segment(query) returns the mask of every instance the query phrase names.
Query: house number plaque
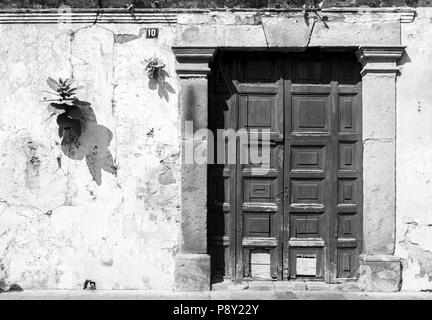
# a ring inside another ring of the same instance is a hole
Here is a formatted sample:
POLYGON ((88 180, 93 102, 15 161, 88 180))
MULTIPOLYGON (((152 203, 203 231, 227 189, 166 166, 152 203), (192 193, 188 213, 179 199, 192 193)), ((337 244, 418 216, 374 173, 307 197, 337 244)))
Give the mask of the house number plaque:
POLYGON ((146 38, 158 38, 159 30, 158 28, 147 28, 146 31, 146 38))
POLYGON ((300 255, 302 256, 297 256, 296 261, 296 274, 300 276, 316 276, 316 259, 315 255, 300 255))

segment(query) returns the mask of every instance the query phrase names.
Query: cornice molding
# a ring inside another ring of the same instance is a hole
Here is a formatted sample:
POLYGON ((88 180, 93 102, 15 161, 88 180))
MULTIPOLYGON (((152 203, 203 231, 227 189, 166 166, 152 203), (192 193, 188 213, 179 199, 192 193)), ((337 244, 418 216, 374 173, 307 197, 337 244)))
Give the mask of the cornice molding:
POLYGON ((98 24, 117 23, 146 24, 156 24, 160 23, 165 24, 177 24, 177 13, 154 11, 145 11, 135 12, 133 16, 129 11, 125 10, 107 11, 87 10, 67 12, 68 11, 61 12, 61 10, 51 11, 53 10, 45 11, 0 11, 0 24, 56 24, 60 23, 83 24, 93 23, 97 22, 98 24))
MULTIPOLYGON (((0 10, 0 24, 38 23, 53 24, 66 19, 71 23, 93 23, 97 19, 97 23, 168 23, 173 24, 177 22, 177 16, 181 14, 208 14, 212 12, 216 12, 260 14, 271 14, 275 15, 287 13, 301 13, 303 9, 299 8, 271 9, 273 8, 254 9, 252 8, 225 8, 203 9, 188 9, 174 8, 154 9, 134 9, 135 20, 128 10, 119 8, 87 9, 71 8, 67 13, 61 13, 61 7, 58 9, 14 9, 0 10)), ((368 11, 375 14, 399 14, 401 23, 411 22, 415 19, 416 10, 412 8, 369 8, 368 11)), ((364 13, 365 9, 362 7, 335 7, 322 9, 324 13, 330 13, 351 14, 364 13)))
POLYGON ((395 61, 401 57, 406 47, 407 46, 364 46, 359 48, 357 54, 359 58, 360 62, 371 60, 383 59, 388 60, 395 60, 395 61))
POLYGON ((398 59, 402 56, 405 50, 406 46, 369 46, 365 47, 360 47, 357 53, 358 61, 363 65, 363 69, 360 74, 363 76, 369 73, 392 74, 397 74, 399 71, 397 64, 398 59))
POLYGON ((175 55, 177 61, 176 70, 180 78, 205 78, 210 73, 210 69, 209 64, 214 57, 217 48, 211 47, 187 47, 173 46, 172 49, 175 55))
POLYGON ((403 23, 410 23, 414 21, 416 16, 416 11, 414 10, 410 11, 407 11, 401 12, 400 18, 400 22, 403 23))

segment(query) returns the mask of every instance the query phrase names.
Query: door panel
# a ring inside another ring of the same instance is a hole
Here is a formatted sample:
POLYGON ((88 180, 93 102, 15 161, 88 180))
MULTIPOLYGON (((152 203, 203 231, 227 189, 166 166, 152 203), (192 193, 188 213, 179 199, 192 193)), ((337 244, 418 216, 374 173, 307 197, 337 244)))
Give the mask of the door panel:
MULTIPOLYGON (((249 132, 253 129, 258 130, 266 129, 270 131, 270 146, 264 147, 258 142, 258 153, 269 152, 269 163, 253 164, 254 160, 249 162, 252 164, 237 164, 238 173, 237 196, 238 209, 237 214, 237 277, 257 279, 277 279, 281 265, 281 230, 282 198, 278 196, 283 189, 283 181, 281 177, 283 170, 283 147, 281 143, 283 135, 283 84, 280 73, 280 59, 268 60, 264 62, 246 56, 242 59, 238 60, 241 77, 237 78, 236 87, 239 97, 239 129, 249 132), (257 62, 261 66, 256 68, 257 62)), ((251 144, 239 145, 239 152, 245 154, 250 153, 251 144)), ((240 153, 237 158, 242 158, 240 153)))
POLYGON ((210 80, 209 127, 215 131, 219 128, 244 131, 237 134, 236 164, 209 165, 209 247, 212 257, 212 274, 235 279, 287 279, 303 278, 336 282, 355 278, 362 241, 362 179, 361 96, 360 68, 352 53, 335 53, 313 52, 285 54, 224 52, 215 59, 213 67, 216 71, 210 80), (270 131, 269 159, 268 168, 259 164, 243 163, 244 159, 252 160, 248 152, 249 142, 244 143, 244 137, 250 138, 253 129, 270 131))

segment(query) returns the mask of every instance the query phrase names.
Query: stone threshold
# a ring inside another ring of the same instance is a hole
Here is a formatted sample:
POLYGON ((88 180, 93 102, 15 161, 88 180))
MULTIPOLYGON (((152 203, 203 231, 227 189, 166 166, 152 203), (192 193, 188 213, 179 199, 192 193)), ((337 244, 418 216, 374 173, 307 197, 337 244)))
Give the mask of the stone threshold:
POLYGON ((274 291, 314 291, 337 292, 360 292, 362 291, 359 286, 357 281, 350 281, 334 284, 329 284, 324 282, 312 281, 250 281, 234 282, 230 280, 219 283, 215 283, 211 285, 211 291, 234 291, 239 290, 274 291))

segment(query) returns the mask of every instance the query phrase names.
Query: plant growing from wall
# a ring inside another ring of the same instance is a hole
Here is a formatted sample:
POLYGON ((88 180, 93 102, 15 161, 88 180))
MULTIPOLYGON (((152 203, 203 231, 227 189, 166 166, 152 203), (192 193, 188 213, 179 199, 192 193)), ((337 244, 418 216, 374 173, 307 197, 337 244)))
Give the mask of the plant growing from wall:
POLYGON ((147 59, 147 64, 145 68, 149 78, 149 88, 152 90, 157 90, 159 96, 169 102, 169 95, 170 93, 174 94, 175 92, 174 88, 166 81, 170 76, 168 72, 163 69, 167 66, 162 60, 157 57, 154 57, 148 60, 147 59))
POLYGON ((46 100, 44 101, 50 101, 50 107, 54 108, 57 111, 51 115, 54 115, 60 113, 57 117, 58 131, 59 137, 62 138, 66 132, 71 133, 80 138, 82 132, 80 120, 83 120, 83 114, 80 108, 92 105, 87 102, 79 100, 76 96, 77 87, 72 87, 74 80, 70 78, 63 80, 60 77, 58 82, 49 76, 47 82, 48 85, 54 92, 47 92, 58 97, 56 99, 46 100))
POLYGON ((156 57, 152 57, 149 61, 145 69, 147 72, 150 79, 159 80, 159 76, 163 76, 164 72, 167 73, 163 70, 166 66, 166 64, 156 57))
POLYGON ((309 12, 310 12, 314 13, 315 17, 319 18, 323 23, 326 29, 330 28, 326 22, 327 20, 328 22, 328 16, 322 16, 318 13, 323 10, 322 9, 324 4, 324 1, 314 0, 312 1, 305 1, 305 2, 302 7, 302 11, 304 16, 305 21, 309 21, 309 12))
MULTIPOLYGON (((44 99, 45 102, 50 102, 48 109, 51 113, 50 118, 57 115, 58 133, 61 140, 61 149, 68 158, 75 160, 82 160, 84 157, 91 175, 95 181, 99 186, 102 182, 102 169, 116 176, 117 168, 112 155, 108 148, 113 138, 112 131, 97 122, 97 118, 89 102, 79 100, 76 96, 78 87, 73 87, 74 79, 68 79, 64 80, 60 78, 58 81, 48 77, 47 83, 52 91, 43 91, 55 96, 55 99, 44 99), (82 128, 87 134, 82 135, 82 128)), ((60 168, 62 162, 57 158, 60 168)), ((51 215, 53 211, 49 211, 45 214, 51 215)))

